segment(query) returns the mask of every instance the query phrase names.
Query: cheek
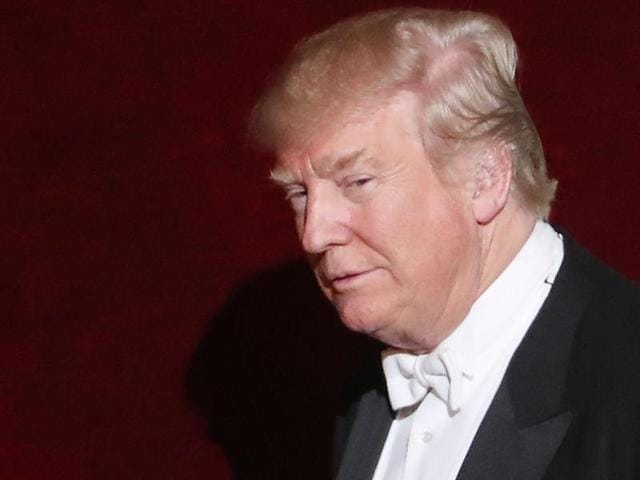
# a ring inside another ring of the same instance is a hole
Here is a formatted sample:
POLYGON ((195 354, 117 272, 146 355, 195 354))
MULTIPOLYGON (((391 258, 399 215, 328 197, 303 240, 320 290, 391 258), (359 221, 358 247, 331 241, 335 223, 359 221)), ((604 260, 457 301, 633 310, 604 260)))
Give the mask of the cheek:
POLYGON ((455 270, 457 262, 463 258, 468 247, 472 219, 465 212, 463 205, 445 194, 437 195, 428 195, 422 191, 401 200, 397 198, 381 202, 374 214, 367 218, 371 242, 388 260, 392 268, 394 276, 415 282, 425 282, 425 276, 441 275, 448 276, 450 271, 455 270))
POLYGON ((294 222, 298 239, 301 240, 302 238, 302 234, 304 227, 304 220, 302 215, 296 214, 294 212, 294 222))
POLYGON ((386 256, 392 256, 404 250, 404 246, 412 243, 417 231, 417 223, 425 222, 424 212, 404 193, 387 192, 366 205, 359 211, 357 217, 361 235, 368 245, 386 256))

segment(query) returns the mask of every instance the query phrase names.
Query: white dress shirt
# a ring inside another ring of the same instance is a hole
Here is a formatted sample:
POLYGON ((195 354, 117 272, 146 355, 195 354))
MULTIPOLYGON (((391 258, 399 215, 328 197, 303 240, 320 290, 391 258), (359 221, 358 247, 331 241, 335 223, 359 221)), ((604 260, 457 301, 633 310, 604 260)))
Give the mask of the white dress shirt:
POLYGON ((455 480, 475 435, 501 382, 511 358, 547 297, 564 255, 562 239, 546 222, 538 221, 530 237, 509 265, 477 300, 462 323, 436 348, 435 353, 446 351, 453 355, 464 375, 459 394, 460 410, 454 411, 431 390, 418 405, 399 409, 389 431, 373 480, 455 480))

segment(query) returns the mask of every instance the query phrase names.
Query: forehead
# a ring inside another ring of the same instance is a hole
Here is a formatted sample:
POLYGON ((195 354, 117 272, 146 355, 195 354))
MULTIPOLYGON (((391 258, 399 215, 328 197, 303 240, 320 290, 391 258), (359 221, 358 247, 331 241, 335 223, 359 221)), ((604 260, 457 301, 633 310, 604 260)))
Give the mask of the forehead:
POLYGON ((406 150, 408 142, 414 146, 420 142, 411 106, 405 101, 396 101, 378 109, 367 116, 354 116, 348 121, 338 123, 331 129, 326 129, 318 134, 304 146, 284 149, 278 153, 272 176, 277 180, 285 177, 298 176, 307 168, 319 176, 328 176, 335 172, 365 165, 371 167, 380 167, 397 157, 391 153, 406 150))
POLYGON ((361 149, 328 155, 318 157, 314 157, 310 155, 294 155, 287 157, 277 163, 271 174, 272 179, 279 183, 292 183, 298 181, 299 177, 304 176, 304 172, 308 171, 321 178, 327 178, 341 172, 359 169, 360 167, 377 168, 384 166, 380 156, 374 154, 375 149, 371 148, 361 148, 361 149))

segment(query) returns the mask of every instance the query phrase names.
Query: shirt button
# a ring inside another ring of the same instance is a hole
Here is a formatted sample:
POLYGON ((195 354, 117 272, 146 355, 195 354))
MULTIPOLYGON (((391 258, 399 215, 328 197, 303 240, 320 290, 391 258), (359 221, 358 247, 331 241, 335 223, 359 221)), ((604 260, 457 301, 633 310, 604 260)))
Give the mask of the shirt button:
POLYGON ((431 432, 427 431, 423 432, 421 439, 422 438, 423 443, 428 443, 433 439, 433 435, 431 432))

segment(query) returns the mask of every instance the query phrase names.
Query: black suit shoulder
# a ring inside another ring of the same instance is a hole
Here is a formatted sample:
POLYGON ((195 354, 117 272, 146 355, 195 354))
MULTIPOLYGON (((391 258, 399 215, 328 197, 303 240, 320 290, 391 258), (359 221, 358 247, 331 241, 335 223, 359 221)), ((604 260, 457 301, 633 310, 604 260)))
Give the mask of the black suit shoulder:
MULTIPOLYGON (((579 275, 591 284, 590 296, 576 334, 576 348, 580 350, 589 369, 587 373, 594 375, 593 382, 603 381, 607 378, 616 379, 621 375, 640 380, 640 287, 596 259, 570 239, 566 241, 567 267, 575 271, 574 275, 579 275)), ((598 383, 594 383, 592 387, 599 387, 598 383)))
POLYGON ((640 287, 602 263, 565 235, 565 260, 557 279, 561 292, 570 289, 569 282, 581 284, 580 289, 585 294, 585 304, 574 332, 565 391, 565 401, 573 413, 574 419, 563 443, 544 479, 640 479, 640 287))

